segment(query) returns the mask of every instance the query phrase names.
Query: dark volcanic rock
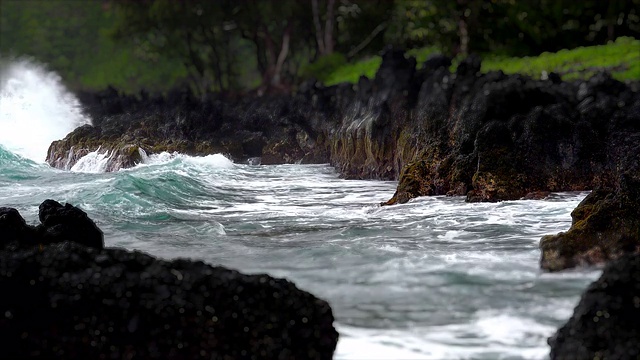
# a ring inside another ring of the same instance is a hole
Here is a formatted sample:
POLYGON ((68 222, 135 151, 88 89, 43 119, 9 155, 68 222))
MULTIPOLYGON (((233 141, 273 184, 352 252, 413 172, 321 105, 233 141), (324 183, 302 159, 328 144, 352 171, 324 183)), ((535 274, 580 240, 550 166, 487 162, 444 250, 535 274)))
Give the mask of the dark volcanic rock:
POLYGON ((16 209, 0 207, 0 250, 7 248, 14 249, 45 245, 67 241, 71 241, 99 249, 104 247, 103 233, 87 215, 84 211, 69 204, 62 205, 54 200, 45 200, 39 207, 39 217, 41 224, 35 227, 28 225, 16 209))
POLYGON ((151 359, 331 359, 339 337, 333 326, 333 316, 329 304, 298 288, 290 282, 265 275, 244 275, 234 271, 189 260, 162 261, 139 252, 102 248, 102 233, 84 212, 68 204, 64 206, 49 199, 39 207, 44 236, 30 228, 15 209, 0 208, 0 239, 14 244, 0 249, 0 333, 3 358, 151 359), (56 242, 61 239, 79 240, 75 236, 85 236, 92 241, 56 242), (41 246, 15 246, 17 241, 41 246), (42 245, 45 240, 51 240, 56 244, 42 245), (77 242, 84 242, 97 247, 87 247, 77 242))
MULTIPOLYGON (((541 256, 541 268, 554 271, 577 266, 603 263, 629 253, 640 253, 640 155, 640 133, 631 131, 623 132, 616 129, 615 138, 608 144, 607 158, 615 169, 616 177, 614 181, 606 181, 613 184, 596 188, 572 211, 572 227, 566 232, 543 237, 540 242, 541 256)), ((614 118, 612 122, 618 128, 620 122, 627 122, 627 119, 621 120, 614 118)), ((635 117, 633 126, 639 127, 640 121, 635 117)))
POLYGON ((264 163, 293 163, 308 158, 328 162, 326 147, 316 146, 317 130, 308 126, 311 108, 301 96, 298 100, 282 95, 255 98, 227 99, 211 95, 197 99, 187 90, 176 90, 165 96, 134 96, 122 95, 113 90, 94 94, 84 93, 79 96, 88 114, 93 118, 94 126, 89 125, 76 129, 61 140, 53 142, 48 151, 47 162, 56 168, 69 169, 81 158, 90 152, 97 151, 108 156, 106 171, 113 171, 134 166, 143 161, 144 156, 164 152, 177 152, 190 155, 202 156, 220 152, 235 161, 245 161, 250 158, 265 157, 264 163))
POLYGON ((37 229, 41 238, 41 243, 47 244, 65 241, 72 241, 86 246, 100 249, 104 247, 103 233, 87 215, 84 211, 69 204, 62 205, 56 201, 48 199, 44 201, 39 207, 39 218, 42 224, 37 229))
POLYGON ((414 129, 407 136, 416 149, 400 176, 397 193, 386 204, 400 203, 417 196, 446 194, 455 195, 467 195, 467 201, 495 201, 520 199, 530 193, 541 192, 586 190, 601 186, 615 187, 620 169, 629 169, 630 155, 637 154, 636 145, 640 136, 639 93, 605 74, 600 74, 587 81, 569 83, 534 80, 520 75, 505 75, 499 72, 479 74, 477 59, 472 58, 460 64, 455 77, 441 70, 426 76, 419 94, 417 105, 405 127, 414 129))
POLYGON ((551 348, 551 359, 577 360, 582 359, 600 359, 623 360, 640 358, 640 290, 640 255, 629 255, 607 265, 601 277, 589 286, 574 311, 573 315, 565 325, 561 327, 549 341, 551 348))
POLYGON ((244 275, 234 271, 186 260, 162 261, 141 253, 114 249, 91 249, 72 243, 62 243, 39 250, 0 253, 0 288, 6 296, 0 297, 0 335, 3 345, 2 354, 8 358, 29 357, 47 359, 56 358, 223 359, 331 359, 339 336, 333 327, 333 316, 328 303, 296 288, 292 283, 265 275, 244 275))
POLYGON ((4 207, 0 207, 0 249, 13 243, 17 243, 30 241, 35 234, 34 229, 27 225, 25 221, 16 209, 4 207))
POLYGON ((546 270, 556 271, 581 265, 589 265, 603 263, 629 253, 640 253, 640 178, 635 178, 627 174, 623 174, 618 189, 600 189, 592 191, 571 213, 573 221, 570 229, 566 232, 562 232, 556 235, 548 235, 543 237, 540 242, 541 254, 541 267, 546 270))

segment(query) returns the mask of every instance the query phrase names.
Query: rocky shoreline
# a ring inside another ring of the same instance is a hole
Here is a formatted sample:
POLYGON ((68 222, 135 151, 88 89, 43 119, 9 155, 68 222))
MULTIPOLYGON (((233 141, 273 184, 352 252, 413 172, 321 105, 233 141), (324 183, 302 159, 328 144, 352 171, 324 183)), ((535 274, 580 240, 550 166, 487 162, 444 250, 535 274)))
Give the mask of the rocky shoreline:
MULTIPOLYGON (((69 169, 83 156, 92 151, 108 152, 107 172, 133 166, 147 155, 165 151, 196 155, 223 153, 235 161, 268 164, 295 163, 331 163, 345 178, 399 180, 397 191, 384 205, 404 203, 417 196, 446 195, 466 196, 468 202, 480 202, 543 198, 550 192, 601 189, 610 192, 620 188, 620 178, 640 179, 637 155, 640 151, 640 94, 637 83, 623 84, 603 72, 586 81, 565 82, 552 73, 544 81, 518 75, 506 75, 501 72, 480 73, 481 59, 472 56, 461 62, 453 74, 449 69, 451 60, 443 56, 431 57, 416 71, 416 61, 399 50, 389 49, 384 53, 381 67, 373 80, 362 78, 356 85, 344 84, 328 87, 313 81, 303 84, 295 94, 233 98, 214 94, 198 100, 188 91, 176 90, 164 96, 125 96, 112 89, 97 93, 83 93, 78 96, 95 123, 78 128, 62 140, 52 142, 46 160, 56 168, 69 169)), ((636 221, 621 221, 626 245, 605 246, 612 255, 583 255, 602 252, 599 238, 585 238, 579 247, 564 246, 562 241, 542 240, 542 268, 556 270, 587 263, 598 263, 638 249, 626 243, 639 244, 636 221)), ((624 203, 632 207, 623 216, 635 216, 633 201, 624 203)), ((613 231, 605 228, 599 236, 613 231)), ((591 223, 580 220, 580 226, 591 223)))
POLYGON ((298 288, 291 282, 264 274, 246 275, 221 267, 213 267, 198 261, 183 260, 163 261, 142 253, 104 247, 102 232, 83 211, 70 205, 47 200, 40 207, 39 217, 42 223, 35 227, 29 226, 15 209, 0 207, 0 287, 5 295, 0 298, 0 331, 3 358, 34 358, 203 359, 332 359, 339 335, 333 326, 334 317, 328 303, 298 288))

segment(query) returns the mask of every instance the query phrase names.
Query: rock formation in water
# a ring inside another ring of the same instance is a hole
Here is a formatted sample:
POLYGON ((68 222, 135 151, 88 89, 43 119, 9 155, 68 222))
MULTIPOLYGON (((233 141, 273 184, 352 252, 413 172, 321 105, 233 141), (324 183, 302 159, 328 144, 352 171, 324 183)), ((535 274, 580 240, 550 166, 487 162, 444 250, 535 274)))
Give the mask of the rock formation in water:
POLYGON ((296 288, 292 282, 263 275, 244 275, 235 271, 190 260, 163 261, 142 253, 103 247, 101 231, 98 240, 97 228, 81 209, 48 200, 40 206, 40 218, 43 224, 36 227, 29 226, 15 209, 0 208, 0 288, 4 294, 0 299, 0 335, 3 358, 72 358, 91 359, 106 358, 129 359, 331 359, 339 337, 333 326, 333 315, 328 303, 296 288))
POLYGON ((305 162, 321 163, 329 161, 323 152, 317 152, 314 142, 317 135, 307 122, 311 119, 303 118, 296 104, 287 96, 276 96, 259 98, 223 99, 214 94, 198 100, 190 91, 177 89, 164 96, 150 97, 143 93, 139 96, 120 95, 115 89, 111 88, 99 93, 80 93, 79 97, 87 113, 93 120, 93 125, 87 125, 74 130, 64 140, 53 142, 48 151, 47 161, 56 168, 69 169, 81 158, 90 152, 108 153, 107 172, 134 166, 144 160, 144 156, 165 151, 196 155, 224 153, 236 161, 242 161, 261 156, 263 164, 305 162))
POLYGON ((627 255, 619 260, 609 263, 600 278, 589 286, 574 311, 573 315, 564 326, 560 328, 554 336, 549 339, 552 360, 595 359, 628 360, 626 359, 640 359, 640 255, 627 255))
POLYGON ((81 100, 95 124, 80 128, 50 146, 47 161, 55 167, 69 168, 83 155, 98 148, 111 154, 108 170, 131 166, 142 160, 140 149, 149 154, 164 151, 177 151, 193 155, 223 153, 238 161, 260 156, 263 164, 301 162, 306 163, 329 162, 346 178, 371 179, 399 179, 398 191, 386 204, 402 203, 418 196, 447 194, 467 196, 467 201, 494 201, 515 199, 551 191, 583 190, 615 185, 620 137, 638 137, 640 118, 640 97, 638 92, 604 74, 599 74, 586 81, 563 82, 556 75, 548 80, 536 80, 520 75, 506 75, 501 72, 480 73, 480 59, 472 56, 461 63, 453 74, 449 71, 450 60, 442 56, 431 58, 417 70, 415 60, 398 50, 390 49, 383 54, 381 67, 373 80, 362 78, 356 85, 346 84, 326 87, 314 82, 303 83, 295 94, 258 97, 224 98, 213 94, 198 100, 189 92, 175 91, 165 97, 119 95, 114 89, 96 94, 80 94, 81 100))
POLYGON ((624 174, 616 189, 598 189, 591 192, 573 211, 571 215, 573 220, 571 227, 567 232, 562 232, 556 235, 548 235, 543 237, 540 242, 541 254, 541 267, 546 270, 555 271, 582 265, 601 264, 629 253, 640 253, 640 178, 635 178, 630 175, 624 174))

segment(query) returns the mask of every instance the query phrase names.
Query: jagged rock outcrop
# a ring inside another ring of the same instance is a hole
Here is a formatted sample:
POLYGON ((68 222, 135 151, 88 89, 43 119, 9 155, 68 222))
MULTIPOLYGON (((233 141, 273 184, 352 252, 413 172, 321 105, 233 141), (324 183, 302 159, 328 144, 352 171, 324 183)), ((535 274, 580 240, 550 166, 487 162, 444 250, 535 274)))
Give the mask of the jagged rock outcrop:
POLYGON ((329 162, 325 151, 314 146, 317 135, 305 122, 296 103, 286 96, 275 96, 260 98, 222 99, 212 95, 197 100, 191 92, 178 89, 165 96, 151 97, 143 93, 138 96, 121 95, 114 88, 95 94, 83 93, 79 95, 87 113, 93 120, 93 124, 76 129, 62 140, 53 142, 48 151, 47 162, 56 168, 69 169, 89 152, 98 151, 109 156, 105 171, 112 171, 133 166, 143 160, 144 156, 162 152, 178 152, 191 155, 225 154, 236 161, 244 161, 250 158, 264 157, 262 163, 313 162, 329 162))
POLYGON ((339 335, 333 327, 334 318, 329 304, 298 288, 291 282, 266 275, 244 275, 236 271, 188 260, 163 261, 142 253, 103 247, 101 243, 90 242, 82 246, 71 230, 77 228, 77 234, 93 232, 87 226, 88 217, 77 208, 48 201, 40 206, 40 217, 50 236, 72 240, 42 244, 35 229, 28 226, 15 209, 0 208, 0 243, 20 241, 25 243, 0 248, 0 288, 4 296, 0 297, 0 334, 3 358, 35 358, 200 359, 332 359, 339 335))
POLYGON ((554 360, 602 359, 619 360, 636 359, 640 358, 640 293, 640 255, 629 255, 608 264, 600 278, 591 284, 583 295, 572 316, 549 340, 551 351, 550 358, 554 360))
POLYGON ((434 84, 425 79, 418 103, 424 102, 424 121, 416 128, 426 133, 419 148, 421 153, 414 162, 407 164, 400 178, 397 192, 388 204, 403 202, 417 196, 448 194, 467 196, 467 201, 495 201, 519 199, 532 192, 580 190, 590 189, 602 185, 614 186, 615 182, 621 150, 617 143, 621 137, 637 136, 640 117, 637 107, 640 102, 639 94, 605 74, 600 74, 585 82, 561 83, 534 80, 518 75, 507 76, 498 72, 480 75, 472 69, 477 69, 477 65, 469 64, 456 72, 454 82, 445 71, 434 84), (442 97, 438 102, 435 95, 423 96, 435 92, 442 97))

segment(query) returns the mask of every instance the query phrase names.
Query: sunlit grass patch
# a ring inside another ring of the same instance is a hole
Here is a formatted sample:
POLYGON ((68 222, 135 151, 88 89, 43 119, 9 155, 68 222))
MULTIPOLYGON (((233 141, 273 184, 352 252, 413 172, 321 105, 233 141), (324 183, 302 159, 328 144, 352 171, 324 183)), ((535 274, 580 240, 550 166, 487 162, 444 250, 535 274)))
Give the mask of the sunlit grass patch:
MULTIPOLYGON (((562 50, 555 53, 543 53, 538 56, 518 58, 514 57, 500 57, 484 56, 482 64, 482 72, 501 70, 508 74, 518 73, 540 78, 543 73, 555 72, 561 75, 564 80, 585 79, 600 71, 609 71, 617 80, 640 80, 640 40, 627 37, 622 37, 606 45, 585 47, 568 50, 562 50)), ((381 56, 371 56, 352 63, 346 63, 333 69, 324 77, 326 85, 332 85, 344 82, 356 83, 361 75, 373 79, 381 63, 381 56)), ((427 48, 413 49, 406 54, 416 57, 418 69, 430 55, 437 53, 437 49, 431 47, 427 48)), ((458 59, 454 59, 454 64, 458 63, 458 59)))

